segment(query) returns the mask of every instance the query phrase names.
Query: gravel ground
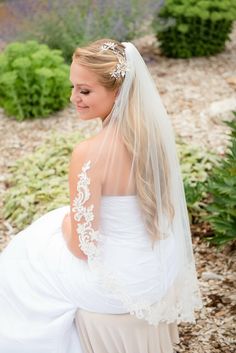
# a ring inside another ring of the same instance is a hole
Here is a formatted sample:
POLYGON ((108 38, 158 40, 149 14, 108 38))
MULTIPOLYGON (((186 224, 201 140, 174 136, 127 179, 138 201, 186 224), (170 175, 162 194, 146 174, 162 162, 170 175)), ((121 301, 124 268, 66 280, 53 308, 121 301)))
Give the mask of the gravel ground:
MULTIPOLYGON (((224 52, 213 57, 207 58, 179 59, 168 59, 162 56, 154 37, 148 36, 135 41, 143 56, 155 80, 164 104, 172 122, 176 134, 181 136, 189 143, 214 150, 221 155, 224 151, 227 141, 228 127, 222 123, 222 119, 232 119, 231 111, 236 109, 236 25, 231 36, 232 41, 228 42, 224 52)), ((180 324, 180 331, 181 342, 176 348, 176 352, 207 353, 232 353, 236 351, 235 328, 236 296, 235 285, 236 281, 235 270, 235 249, 228 247, 220 251, 203 241, 204 233, 194 231, 193 244, 200 286, 203 298, 204 307, 201 311, 196 313, 196 325, 180 324)), ((99 121, 84 122, 79 120, 74 107, 70 106, 64 110, 46 119, 39 119, 19 123, 13 119, 5 116, 3 110, 0 110, 0 139, 1 143, 0 164, 0 196, 5 192, 9 174, 8 168, 15 160, 35 150, 36 147, 42 144, 52 131, 67 132, 79 130, 87 137, 98 132, 101 126, 99 121)), ((0 215, 0 249, 4 248, 11 237, 15 232, 8 221, 0 215)), ((3 203, 0 199, 0 207, 3 203)))

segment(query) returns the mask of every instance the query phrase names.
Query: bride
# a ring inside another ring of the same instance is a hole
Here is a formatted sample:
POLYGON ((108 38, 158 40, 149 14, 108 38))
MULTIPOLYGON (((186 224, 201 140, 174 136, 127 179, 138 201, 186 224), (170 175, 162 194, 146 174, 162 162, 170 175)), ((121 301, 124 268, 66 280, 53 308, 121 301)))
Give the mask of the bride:
POLYGON ((86 120, 98 118, 102 119, 102 129, 97 135, 76 145, 71 156, 69 171, 70 204, 46 213, 14 237, 0 256, 0 351, 6 353, 53 353, 77 353, 82 352, 74 321, 78 307, 92 312, 116 314, 130 313, 152 325, 186 322, 195 322, 194 310, 203 307, 197 279, 187 210, 183 186, 172 127, 154 83, 140 54, 132 43, 122 43, 109 39, 102 39, 74 52, 70 73, 70 80, 72 84, 71 102, 75 105, 81 119, 86 120))

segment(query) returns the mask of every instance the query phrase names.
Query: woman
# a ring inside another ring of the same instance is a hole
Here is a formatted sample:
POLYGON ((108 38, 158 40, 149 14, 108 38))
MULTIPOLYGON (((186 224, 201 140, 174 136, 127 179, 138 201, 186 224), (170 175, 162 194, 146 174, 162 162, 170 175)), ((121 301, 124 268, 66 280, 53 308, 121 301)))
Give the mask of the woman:
POLYGON ((78 144, 73 150, 69 171, 70 204, 47 213, 34 222, 11 241, 0 257, 0 351, 5 353, 22 352, 50 352, 72 353, 80 351, 80 345, 73 321, 78 308, 100 313, 120 314, 129 312, 154 325, 164 323, 195 322, 194 310, 203 307, 197 281, 186 203, 172 128, 156 88, 138 51, 132 43, 122 43, 104 38, 74 52, 70 73, 72 88, 71 101, 76 107, 82 120, 88 120, 98 118, 102 119, 102 129, 97 135, 78 144))

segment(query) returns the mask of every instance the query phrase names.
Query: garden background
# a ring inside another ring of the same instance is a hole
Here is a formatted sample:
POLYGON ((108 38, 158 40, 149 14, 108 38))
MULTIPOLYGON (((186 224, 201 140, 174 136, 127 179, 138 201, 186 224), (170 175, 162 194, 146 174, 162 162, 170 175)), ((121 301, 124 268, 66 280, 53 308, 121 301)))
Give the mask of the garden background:
MULTIPOLYGON (((232 26, 225 44, 218 53, 207 55, 199 55, 182 50, 178 58, 168 56, 164 49, 161 35, 165 30, 158 31, 162 23, 163 28, 168 28, 168 22, 163 23, 156 16, 168 1, 121 0, 117 1, 99 0, 91 1, 57 0, 10 0, 0 2, 0 50, 3 56, 9 44, 18 41, 23 43, 30 39, 46 44, 52 49, 60 49, 62 59, 68 64, 74 47, 100 37, 109 37, 124 41, 131 40, 140 51, 151 72, 175 131, 185 188, 191 225, 193 246, 199 280, 204 306, 202 310, 196 313, 196 325, 180 324, 180 344, 176 348, 176 352, 207 353, 232 353, 236 351, 235 328, 236 298, 235 283, 236 193, 236 128, 225 123, 235 121, 236 101, 236 22, 232 20, 232 26), (204 217, 215 215, 215 220, 225 218, 220 224, 204 217), (213 208, 207 210, 207 205, 214 200, 213 208), (225 209, 232 210, 226 215, 225 209)), ((56 207, 68 203, 67 169, 71 150, 76 143, 98 132, 101 126, 99 121, 81 121, 68 99, 59 111, 50 112, 49 116, 26 116, 9 113, 4 103, 7 99, 0 87, 0 139, 1 143, 0 166, 0 192, 1 196, 0 227, 0 249, 2 250, 16 233, 42 214, 56 207)), ((187 1, 179 0, 193 8, 204 1, 191 0, 187 1)), ((5 83, 3 65, 0 65, 0 82, 2 88, 5 83)), ((178 29, 183 38, 186 32, 186 23, 178 29)), ((230 5, 231 0, 221 0, 222 4, 230 5)), ((221 26, 217 33, 221 34, 221 26)))

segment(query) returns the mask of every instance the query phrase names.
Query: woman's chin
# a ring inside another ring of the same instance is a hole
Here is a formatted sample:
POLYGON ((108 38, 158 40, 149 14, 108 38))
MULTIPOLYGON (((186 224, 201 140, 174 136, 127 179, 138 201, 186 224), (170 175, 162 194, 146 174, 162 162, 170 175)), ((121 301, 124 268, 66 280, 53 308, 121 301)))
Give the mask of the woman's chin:
POLYGON ((88 114, 83 114, 79 112, 78 111, 78 115, 81 120, 87 120, 85 121, 90 120, 96 119, 99 117, 95 116, 92 116, 88 114))

